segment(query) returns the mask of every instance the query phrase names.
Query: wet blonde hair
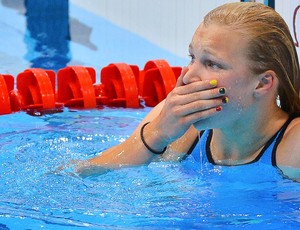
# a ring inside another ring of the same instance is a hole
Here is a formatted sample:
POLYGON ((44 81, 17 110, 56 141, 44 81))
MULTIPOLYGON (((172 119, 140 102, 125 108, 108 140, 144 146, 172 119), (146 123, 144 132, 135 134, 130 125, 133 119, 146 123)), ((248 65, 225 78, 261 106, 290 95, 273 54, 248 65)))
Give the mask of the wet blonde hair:
POLYGON ((238 31, 249 40, 247 56, 249 60, 249 69, 255 74, 260 74, 268 70, 273 70, 276 74, 279 80, 278 93, 280 100, 280 107, 285 111, 290 114, 300 111, 299 86, 300 88, 299 64, 296 50, 294 43, 287 25, 280 15, 271 8, 263 4, 252 2, 243 3, 238 2, 225 4, 213 10, 206 15, 203 22, 204 26, 208 26, 211 24, 217 24, 223 26, 228 26, 229 28, 238 31))

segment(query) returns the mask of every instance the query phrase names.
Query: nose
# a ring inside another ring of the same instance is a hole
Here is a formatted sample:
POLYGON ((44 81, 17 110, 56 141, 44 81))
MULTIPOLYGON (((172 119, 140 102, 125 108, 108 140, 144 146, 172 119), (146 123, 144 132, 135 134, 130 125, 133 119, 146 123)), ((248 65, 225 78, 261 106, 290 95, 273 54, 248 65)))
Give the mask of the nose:
POLYGON ((195 68, 196 64, 195 66, 196 63, 192 63, 194 64, 188 66, 188 70, 187 73, 183 76, 182 80, 184 84, 187 84, 201 80, 200 76, 198 75, 200 74, 196 74, 195 68))

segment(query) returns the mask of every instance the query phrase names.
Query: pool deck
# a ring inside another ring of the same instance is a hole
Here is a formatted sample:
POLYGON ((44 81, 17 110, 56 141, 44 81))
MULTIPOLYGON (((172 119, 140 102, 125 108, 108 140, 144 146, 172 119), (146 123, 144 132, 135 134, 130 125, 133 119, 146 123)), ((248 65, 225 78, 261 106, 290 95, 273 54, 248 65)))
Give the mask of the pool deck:
MULTIPOLYGON (((57 12, 55 17, 67 17, 65 23, 60 24, 58 29, 48 27, 46 32, 53 32, 57 36, 62 33, 56 32, 59 30, 64 33, 68 32, 71 40, 63 42, 57 47, 53 46, 49 47, 45 55, 41 47, 37 47, 37 41, 43 33, 43 24, 39 24, 40 20, 37 19, 34 28, 30 27, 30 20, 35 17, 38 19, 39 15, 35 15, 31 18, 34 9, 27 9, 24 5, 23 1, 14 1, 14 3, 7 1, 0 2, 0 11, 2 16, 0 19, 0 31, 1 35, 0 40, 0 58, 1 62, 0 69, 1 74, 11 74, 15 76, 24 70, 30 67, 43 67, 34 64, 38 56, 44 56, 48 58, 56 52, 65 58, 66 65, 77 65, 90 66, 98 70, 111 63, 126 62, 124 63, 138 65, 141 69, 148 60, 159 59, 165 59, 169 61, 171 65, 184 65, 188 63, 188 59, 177 56, 145 39, 139 35, 118 26, 105 19, 101 16, 90 11, 88 7, 82 7, 70 1, 68 8, 64 13, 68 15, 62 15, 63 12, 57 12)), ((51 69, 51 58, 48 65, 51 69)), ((55 71, 60 66, 54 66, 55 71)))

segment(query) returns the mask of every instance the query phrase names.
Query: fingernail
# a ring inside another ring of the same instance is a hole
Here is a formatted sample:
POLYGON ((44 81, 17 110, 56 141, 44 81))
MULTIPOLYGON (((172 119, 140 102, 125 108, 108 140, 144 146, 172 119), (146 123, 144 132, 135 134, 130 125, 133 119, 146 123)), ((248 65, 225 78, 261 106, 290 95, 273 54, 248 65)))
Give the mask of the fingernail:
POLYGON ((225 88, 220 88, 219 91, 220 94, 225 94, 225 88))
POLYGON ((212 86, 216 86, 217 84, 217 80, 211 80, 210 83, 212 86))
POLYGON ((229 102, 229 98, 228 97, 224 97, 223 99, 222 97, 222 103, 225 104, 229 102))
POLYGON ((218 112, 222 110, 222 108, 223 107, 220 106, 216 107, 216 111, 218 111, 218 112))

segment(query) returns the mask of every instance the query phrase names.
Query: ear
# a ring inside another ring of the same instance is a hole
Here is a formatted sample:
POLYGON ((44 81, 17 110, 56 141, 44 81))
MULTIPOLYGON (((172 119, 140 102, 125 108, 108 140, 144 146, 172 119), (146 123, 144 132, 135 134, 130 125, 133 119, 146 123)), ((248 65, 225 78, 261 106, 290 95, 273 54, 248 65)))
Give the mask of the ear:
POLYGON ((274 71, 270 70, 267 71, 263 73, 258 76, 258 83, 254 91, 254 95, 255 97, 259 97, 264 95, 267 93, 277 89, 278 80, 276 75, 274 71))

